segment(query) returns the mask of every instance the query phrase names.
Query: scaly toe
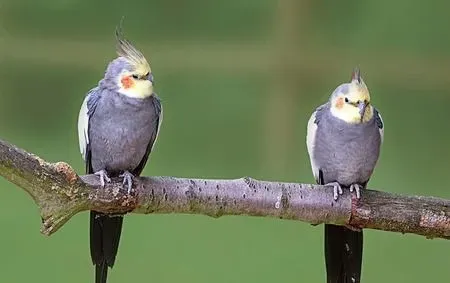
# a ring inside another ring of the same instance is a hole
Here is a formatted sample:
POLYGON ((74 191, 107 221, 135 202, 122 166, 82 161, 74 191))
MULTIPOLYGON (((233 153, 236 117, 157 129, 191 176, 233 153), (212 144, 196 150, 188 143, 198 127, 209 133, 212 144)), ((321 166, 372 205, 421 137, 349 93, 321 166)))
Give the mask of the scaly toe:
POLYGON ((331 182, 333 183, 329 183, 324 186, 333 186, 333 199, 336 201, 338 198, 340 194, 341 196, 343 192, 341 187, 339 183, 335 182, 331 182))
POLYGON ((127 191, 129 195, 132 191, 133 177, 134 177, 130 172, 126 171, 124 173, 119 176, 119 177, 123 177, 123 185, 127 184, 127 191))
POLYGON ((334 186, 333 188, 333 192, 334 200, 337 200, 339 196, 338 193, 338 186, 334 186))
POLYGON ((132 190, 132 180, 130 176, 127 176, 127 188, 128 186, 127 190, 128 194, 130 194, 132 190))
POLYGON ((359 184, 352 184, 350 187, 350 192, 351 192, 355 191, 356 195, 356 198, 359 199, 360 199, 360 195, 361 187, 359 184))
POLYGON ((110 181, 111 183, 111 179, 108 176, 105 170, 101 170, 99 171, 94 173, 94 175, 95 175, 99 176, 102 189, 105 185, 105 181, 109 183, 110 181))

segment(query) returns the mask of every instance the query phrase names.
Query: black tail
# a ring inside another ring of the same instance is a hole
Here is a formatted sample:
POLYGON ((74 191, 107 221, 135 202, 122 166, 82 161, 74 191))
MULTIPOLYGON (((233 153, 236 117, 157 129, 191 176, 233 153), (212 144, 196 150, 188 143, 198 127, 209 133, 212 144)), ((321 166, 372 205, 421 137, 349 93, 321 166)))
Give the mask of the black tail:
POLYGON ((325 227, 325 253, 327 277, 327 283, 360 283, 362 263, 363 241, 363 231, 359 232, 353 231, 343 226, 330 225, 326 224, 325 227))
POLYGON ((107 277, 108 267, 105 261, 102 263, 95 266, 95 282, 98 283, 106 283, 107 281, 107 277))
POLYGON ((118 249, 123 221, 123 216, 111 216, 100 213, 99 212, 91 211, 90 216, 90 243, 91 257, 94 265, 96 266, 95 271, 95 283, 107 283, 107 277, 108 267, 113 267, 118 249))

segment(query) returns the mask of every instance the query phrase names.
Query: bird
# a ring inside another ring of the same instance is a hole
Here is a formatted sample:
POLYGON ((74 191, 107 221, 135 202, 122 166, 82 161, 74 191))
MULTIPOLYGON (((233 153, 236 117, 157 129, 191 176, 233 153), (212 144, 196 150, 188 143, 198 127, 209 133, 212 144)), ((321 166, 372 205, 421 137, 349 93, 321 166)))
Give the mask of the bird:
MULTIPOLYGON (((133 181, 135 177, 140 175, 146 164, 157 139, 162 119, 162 107, 160 98, 154 92, 154 79, 152 71, 148 62, 142 53, 129 41, 123 36, 122 23, 115 30, 117 57, 109 63, 103 77, 94 88, 87 93, 82 103, 78 118, 78 134, 80 151, 85 163, 86 174, 94 174, 99 177, 101 185, 99 189, 105 187, 105 183, 110 182, 112 177, 123 178, 123 185, 129 194, 133 194, 133 181)), ((95 266, 95 283, 106 283, 108 270, 114 265, 119 245, 123 220, 123 215, 110 215, 90 210, 90 250, 92 262, 95 266)))
MULTIPOLYGON (((379 157, 384 135, 384 124, 380 113, 371 103, 369 91, 363 79, 359 68, 354 68, 350 82, 339 85, 333 92, 327 102, 317 108, 312 114, 307 125, 307 135, 306 142, 312 171, 317 184, 333 187, 333 201, 338 201, 339 196, 343 194, 343 188, 347 188, 352 193, 356 195, 356 199, 360 199, 362 190, 366 188, 368 182, 372 175, 379 157)), ((325 262, 327 283, 357 283, 361 281, 362 258, 363 248, 363 231, 356 227, 325 224, 324 235, 324 244, 325 262)))

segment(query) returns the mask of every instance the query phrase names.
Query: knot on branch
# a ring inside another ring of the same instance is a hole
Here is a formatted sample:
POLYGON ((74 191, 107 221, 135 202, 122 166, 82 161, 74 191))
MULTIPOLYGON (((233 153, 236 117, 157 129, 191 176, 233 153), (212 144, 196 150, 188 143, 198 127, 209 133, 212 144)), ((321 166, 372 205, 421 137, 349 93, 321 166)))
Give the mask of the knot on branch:
POLYGON ((78 180, 78 176, 74 169, 68 164, 64 162, 58 162, 50 165, 55 169, 55 171, 64 176, 69 185, 73 185, 78 180))

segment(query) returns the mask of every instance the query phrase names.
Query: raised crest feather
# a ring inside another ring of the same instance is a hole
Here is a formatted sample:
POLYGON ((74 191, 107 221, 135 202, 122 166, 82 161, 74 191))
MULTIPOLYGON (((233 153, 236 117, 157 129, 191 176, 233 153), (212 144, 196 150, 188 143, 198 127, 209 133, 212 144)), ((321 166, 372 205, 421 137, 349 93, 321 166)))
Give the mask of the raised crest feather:
POLYGON ((361 84, 361 73, 359 68, 357 67, 355 67, 352 73, 352 79, 351 77, 352 81, 353 81, 357 80, 359 84, 360 82, 361 84))
POLYGON ((123 34, 122 21, 123 23, 123 16, 118 27, 117 25, 115 33, 117 42, 117 52, 118 56, 122 57, 128 60, 132 64, 133 64, 135 68, 144 68, 150 70, 149 64, 143 54, 137 49, 133 46, 131 42, 126 39, 123 34))

